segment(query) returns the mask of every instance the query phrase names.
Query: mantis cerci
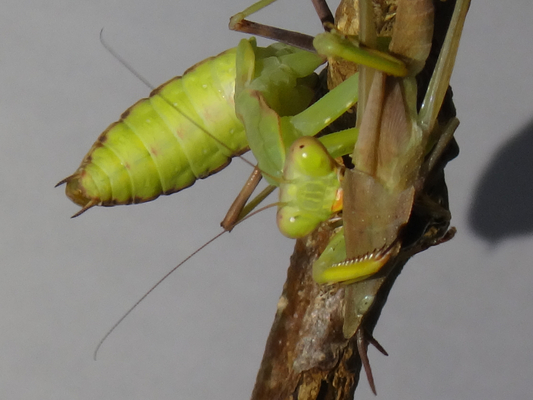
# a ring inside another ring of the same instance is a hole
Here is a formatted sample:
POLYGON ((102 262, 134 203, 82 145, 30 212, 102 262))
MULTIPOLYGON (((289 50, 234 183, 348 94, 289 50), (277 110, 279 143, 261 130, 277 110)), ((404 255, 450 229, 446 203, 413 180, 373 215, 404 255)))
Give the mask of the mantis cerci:
MULTIPOLYGON (((348 282, 344 334, 348 339, 357 333, 359 342, 363 341, 362 321, 384 279, 367 279, 381 270, 390 271, 388 264, 401 250, 400 232, 409 220, 415 200, 422 191, 426 177, 432 171, 459 123, 455 117, 440 125, 437 119, 450 79, 469 0, 458 0, 449 30, 421 107, 417 110, 417 75, 423 67, 431 49, 433 6, 430 0, 398 0, 394 30, 390 43, 377 42, 372 28, 365 24, 365 10, 370 8, 369 1, 361 1, 361 30, 359 38, 364 45, 333 30, 316 36, 313 43, 318 53, 278 44, 265 48, 256 47, 254 40, 242 40, 238 46, 194 66, 183 75, 164 84, 129 109, 99 137, 74 174, 59 183, 67 183, 67 195, 83 208, 77 215, 96 205, 107 206, 142 202, 180 190, 226 166, 234 155, 243 153, 249 146, 258 161, 258 169, 271 185, 280 186, 278 226, 287 237, 303 237, 342 210, 343 224, 313 267, 313 277, 319 283, 348 282), (341 58, 358 65, 360 72, 349 77, 316 102, 310 105, 317 82, 314 70, 325 61, 325 56, 341 58), (357 126, 317 139, 312 138, 355 104, 359 97, 357 126), (333 159, 351 153, 354 169, 345 169, 333 159), (357 289, 358 284, 368 285, 365 290, 357 289), (407 25, 420 28, 415 34, 407 25), (423 39, 416 44, 412 37, 423 39)), ((232 18, 231 27, 261 35, 264 31, 243 18, 276 0, 262 0, 232 18)), ((359 349, 374 391, 365 349, 359 349)), ((308 39, 302 34, 303 42, 289 38, 291 42, 311 50, 308 39)), ((279 32, 269 29, 265 36, 278 38, 279 32)), ((239 208, 236 213, 240 218, 248 212, 239 208)), ((433 238, 435 244, 444 234, 433 238)), ((257 183, 257 171, 251 180, 257 183)), ((230 230, 234 221, 226 225, 230 230)))

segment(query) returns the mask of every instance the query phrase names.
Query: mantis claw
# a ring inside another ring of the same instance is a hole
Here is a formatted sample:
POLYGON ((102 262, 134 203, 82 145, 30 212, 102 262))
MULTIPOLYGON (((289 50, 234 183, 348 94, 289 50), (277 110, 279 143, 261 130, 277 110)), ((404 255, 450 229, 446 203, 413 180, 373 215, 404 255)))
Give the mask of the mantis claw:
POLYGON ((372 371, 367 352, 369 343, 373 345, 383 354, 388 357, 388 354, 384 348, 381 345, 367 330, 362 327, 360 327, 357 331, 355 336, 357 345, 358 352, 363 366, 371 389, 375 396, 377 393, 372 371))
POLYGON ((384 355, 387 356, 389 355, 387 351, 384 348, 368 331, 364 330, 366 336, 365 336, 369 343, 370 343, 379 351, 384 355))

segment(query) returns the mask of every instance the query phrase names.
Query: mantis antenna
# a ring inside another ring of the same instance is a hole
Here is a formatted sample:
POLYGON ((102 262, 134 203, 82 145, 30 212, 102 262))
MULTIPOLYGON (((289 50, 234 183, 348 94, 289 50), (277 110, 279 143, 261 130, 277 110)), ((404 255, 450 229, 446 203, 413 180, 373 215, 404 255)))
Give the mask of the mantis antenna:
MULTIPOLYGON (((194 251, 169 271, 161 278, 146 292, 125 312, 105 334, 98 343, 93 354, 94 361, 96 361, 99 350, 106 340, 115 330, 132 312, 143 301, 164 281, 180 267, 220 237, 225 233, 231 230, 224 230, 217 234, 194 251)), ((277 206, 277 203, 271 203, 247 215, 235 223, 232 228, 259 213, 271 207, 277 206)))

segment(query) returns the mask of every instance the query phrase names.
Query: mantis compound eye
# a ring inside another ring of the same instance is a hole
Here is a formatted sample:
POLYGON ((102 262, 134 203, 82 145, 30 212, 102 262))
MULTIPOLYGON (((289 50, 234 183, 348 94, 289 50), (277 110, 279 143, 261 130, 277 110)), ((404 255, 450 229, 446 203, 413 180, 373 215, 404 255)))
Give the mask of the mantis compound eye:
POLYGON ((301 137, 294 142, 289 150, 291 159, 293 164, 293 168, 300 173, 309 177, 320 177, 329 175, 334 171, 336 166, 335 162, 329 154, 325 147, 315 137, 301 137))

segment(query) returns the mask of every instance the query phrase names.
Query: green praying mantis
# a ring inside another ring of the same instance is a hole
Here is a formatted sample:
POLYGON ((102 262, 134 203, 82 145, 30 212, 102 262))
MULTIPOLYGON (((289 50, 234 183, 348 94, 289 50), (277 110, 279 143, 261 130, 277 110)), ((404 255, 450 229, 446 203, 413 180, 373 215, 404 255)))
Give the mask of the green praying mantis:
MULTIPOLYGON (((59 183, 67 183, 66 194, 83 208, 77 215, 96 205, 106 206, 142 202, 183 189, 226 166, 233 155, 243 153, 249 146, 258 160, 258 167, 269 183, 280 187, 278 222, 281 232, 289 237, 303 237, 342 208, 342 172, 333 158, 347 154, 353 149, 358 135, 356 127, 323 137, 325 148, 313 140, 299 138, 314 136, 356 103, 359 93, 357 73, 310 106, 315 79, 314 70, 325 61, 323 56, 340 57, 356 63, 379 69, 382 82, 387 74, 396 76, 395 81, 402 85, 406 98, 395 100, 394 107, 402 104, 407 108, 404 126, 399 130, 418 139, 404 139, 404 149, 395 148, 394 161, 380 159, 380 166, 368 158, 376 144, 376 131, 366 134, 367 126, 395 112, 371 112, 361 119, 364 132, 352 155, 356 171, 375 176, 377 181, 396 186, 388 191, 401 193, 412 204, 418 172, 434 122, 449 80, 435 75, 441 86, 431 86, 417 117, 415 77, 429 54, 432 22, 427 16, 421 29, 426 31, 423 42, 421 54, 410 54, 402 40, 393 36, 389 51, 411 61, 407 65, 400 59, 374 49, 364 50, 338 34, 326 33, 317 36, 313 42, 320 55, 279 44, 264 48, 257 47, 254 40, 242 40, 238 47, 195 65, 181 77, 173 79, 152 92, 150 98, 141 100, 129 109, 99 137, 75 173, 59 183), (396 184, 406 169, 410 182, 396 184), (313 153, 313 161, 304 163, 309 153, 313 153)), ((406 223, 411 208, 407 205, 388 238, 347 264, 342 245, 343 229, 338 233, 314 268, 314 276, 318 283, 359 280, 377 272, 393 251, 392 245, 399 228, 406 223)), ((272 1, 262 0, 233 18, 233 26, 272 1)), ((373 104, 384 103, 384 97, 374 98, 383 87, 383 83, 368 91, 373 104)), ((417 15, 400 4, 397 15, 417 15)), ((418 1, 421 7, 428 7, 429 2, 418 1)))
MULTIPOLYGON (((249 145, 259 161, 259 168, 268 181, 282 187, 278 224, 282 233, 290 237, 302 237, 314 230, 317 225, 341 209, 340 173, 333 158, 349 153, 357 139, 356 130, 351 129, 324 137, 325 148, 309 138, 306 142, 306 152, 296 151, 303 141, 294 142, 302 136, 314 136, 356 103, 358 90, 356 76, 297 114, 310 101, 314 70, 325 61, 323 56, 278 44, 265 49, 257 47, 254 40, 242 40, 238 47, 198 64, 179 78, 173 79, 152 92, 150 98, 141 100, 124 113, 119 121, 111 125, 98 139, 84 159, 76 172, 59 183, 67 183, 66 194, 83 208, 75 216, 96 205, 108 206, 149 201, 160 195, 173 193, 191 185, 198 178, 205 177, 227 165, 231 156, 242 153, 249 145), (325 169, 301 162, 310 152, 314 152, 325 169), (319 180, 321 198, 314 198, 319 180), (210 133, 216 127, 217 134, 210 133)), ((375 63, 372 53, 367 55, 362 51, 363 58, 375 63)))
MULTIPOLYGON (((258 167, 250 181, 257 182, 260 172, 270 184, 280 187, 277 220, 281 232, 288 237, 302 237, 312 232, 321 223, 342 215, 343 223, 313 267, 313 277, 319 283, 351 283, 363 281, 377 273, 401 250, 400 231, 407 224, 416 197, 458 125, 457 119, 451 119, 442 126, 436 120, 447 89, 469 0, 457 0, 452 22, 424 99, 418 110, 416 76, 423 66, 431 48, 432 24, 432 2, 427 0, 398 0, 393 39, 376 41, 369 32, 359 34, 362 45, 353 37, 345 36, 335 30, 317 35, 312 42, 315 47, 301 50, 280 43, 263 49, 252 40, 242 40, 238 46, 194 66, 183 75, 164 84, 129 109, 99 137, 75 173, 59 183, 67 183, 67 195, 83 208, 77 215, 96 205, 106 206, 144 202, 182 189, 226 166, 232 157, 250 148, 258 161, 258 167), (360 70, 311 105, 317 80, 314 72, 327 57, 336 57, 358 65, 360 70), (315 135, 358 102, 358 126, 314 139, 315 135), (354 169, 343 167, 334 159, 351 154, 354 169), (406 27, 410 24, 420 28, 415 35, 406 27), (414 43, 409 34, 422 40, 414 43)), ((359 329, 362 318, 372 303, 368 298, 356 299, 348 290, 344 335, 350 338, 359 329)), ((230 26, 253 30, 245 18, 275 0, 262 0, 232 18, 230 26)), ((241 219, 252 207, 241 209, 241 198, 235 219, 241 219)), ((368 2, 362 0, 361 9, 368 8, 368 2)), ((235 224, 233 220, 226 225, 230 229, 235 224)), ((249 199, 248 189, 243 198, 249 199)))

